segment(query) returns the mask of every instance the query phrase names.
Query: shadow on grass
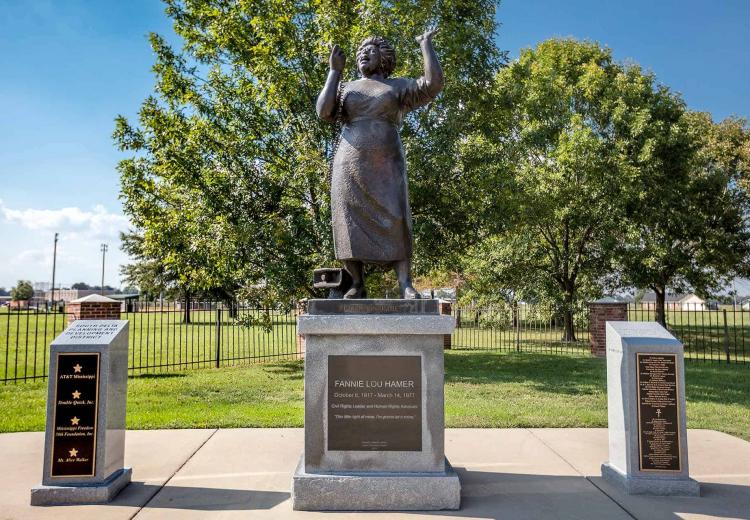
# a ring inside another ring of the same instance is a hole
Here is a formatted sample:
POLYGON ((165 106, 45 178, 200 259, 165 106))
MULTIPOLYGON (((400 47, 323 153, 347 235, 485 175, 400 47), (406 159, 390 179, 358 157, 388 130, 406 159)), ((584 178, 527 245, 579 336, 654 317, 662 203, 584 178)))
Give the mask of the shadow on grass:
POLYGON ((177 372, 170 372, 168 373, 161 373, 139 374, 134 374, 128 375, 129 379, 155 379, 178 378, 182 378, 187 376, 189 374, 177 372))
POLYGON ((445 358, 446 382, 481 384, 508 383, 521 383, 530 384, 540 391, 560 394, 575 395, 599 393, 606 389, 606 367, 601 359, 556 355, 549 355, 526 353, 472 353, 447 354, 445 358))
MULTIPOLYGON (((507 383, 521 383, 529 384, 539 391, 570 395, 592 394, 606 391, 606 361, 602 359, 551 354, 519 353, 449 352, 445 358, 446 382, 480 384, 507 383)), ((750 371, 746 365, 703 365, 693 361, 685 361, 687 401, 720 404, 738 404, 750 408, 750 371)))
POLYGON ((738 404, 750 409, 750 366, 733 364, 723 365, 715 364, 707 365, 694 361, 686 361, 685 380, 686 393, 688 401, 698 401, 725 404, 738 404))
POLYGON ((300 360, 291 360, 289 361, 284 361, 275 363, 272 365, 264 365, 263 370, 270 373, 284 378, 288 380, 302 380, 304 376, 304 361, 300 360))

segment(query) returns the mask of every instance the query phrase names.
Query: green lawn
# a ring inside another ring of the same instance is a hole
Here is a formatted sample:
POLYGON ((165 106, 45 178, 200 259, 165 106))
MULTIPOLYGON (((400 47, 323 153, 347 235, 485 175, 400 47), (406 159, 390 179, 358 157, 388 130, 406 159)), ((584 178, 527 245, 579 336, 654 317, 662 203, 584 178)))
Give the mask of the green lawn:
MULTIPOLYGON (((446 422, 448 427, 604 427, 607 423, 605 362, 601 359, 556 354, 467 352, 446 351, 446 422)), ((128 429, 228 427, 298 427, 303 425, 303 365, 301 361, 278 361, 270 363, 212 369, 192 370, 153 375, 137 375, 130 378, 128 390, 128 429)), ((750 441, 750 372, 743 366, 688 363, 686 369, 688 427, 717 429, 750 441)), ((43 430, 46 382, 37 382, 0 385, 1 432, 43 430)))

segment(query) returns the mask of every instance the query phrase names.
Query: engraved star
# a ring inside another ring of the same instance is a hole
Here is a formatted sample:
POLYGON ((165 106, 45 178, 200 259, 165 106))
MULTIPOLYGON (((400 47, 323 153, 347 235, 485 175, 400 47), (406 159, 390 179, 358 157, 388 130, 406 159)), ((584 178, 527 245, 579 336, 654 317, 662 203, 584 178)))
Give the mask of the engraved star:
POLYGON ((76 364, 73 368, 75 373, 80 373, 82 368, 83 367, 79 364, 76 364))
POLYGON ((80 399, 81 394, 82 393, 77 390, 72 393, 73 400, 74 399, 80 399))
POLYGON ((78 425, 80 420, 80 419, 75 416, 72 418, 71 419, 71 424, 74 425, 78 425))
POLYGON ((78 451, 74 448, 70 450, 69 451, 69 455, 72 457, 76 457, 78 453, 78 451))

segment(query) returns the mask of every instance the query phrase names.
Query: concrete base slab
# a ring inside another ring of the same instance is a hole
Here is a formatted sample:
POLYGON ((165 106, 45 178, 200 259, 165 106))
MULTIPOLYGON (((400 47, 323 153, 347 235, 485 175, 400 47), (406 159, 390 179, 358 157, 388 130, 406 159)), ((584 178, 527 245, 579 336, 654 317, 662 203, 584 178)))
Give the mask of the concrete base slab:
POLYGON ((250 429, 127 431, 125 466, 133 466, 133 481, 109 504, 36 507, 29 505, 29 489, 40 482, 44 442, 43 432, 0 434, 0 457, 5 471, 0 472, 0 519, 27 520, 237 520, 316 520, 335 516, 340 520, 427 520, 438 517, 442 520, 487 519, 539 520, 671 520, 750 519, 750 442, 711 430, 688 430, 691 476, 700 482, 701 497, 630 495, 601 477, 601 462, 608 459, 607 429, 446 429, 446 454, 461 479, 461 509, 457 511, 343 512, 292 511, 290 484, 304 444, 302 428, 254 428, 250 429))
POLYGON ((0 434, 0 458, 3 462, 4 471, 0 473, 0 518, 4 520, 60 520, 70 518, 78 520, 130 520, 163 488, 163 486, 217 430, 146 430, 127 432, 126 443, 125 466, 133 468, 132 482, 128 485, 108 504, 37 507, 30 505, 30 489, 41 482, 44 446, 44 432, 0 434))
POLYGON ((460 509, 461 487, 458 475, 446 460, 444 473, 389 473, 310 474, 304 472, 304 456, 298 464, 292 480, 292 498, 294 510, 309 511, 427 511, 460 509))
POLYGON ((691 478, 682 478, 629 476, 607 463, 601 465, 602 478, 611 484, 619 487, 624 490, 627 494, 632 495, 673 496, 700 496, 700 486, 698 482, 691 478))
POLYGON ((76 485, 57 486, 41 485, 31 488, 31 505, 36 506, 68 505, 75 504, 101 504, 110 502, 131 480, 132 468, 124 468, 108 478, 105 482, 94 485, 76 485))

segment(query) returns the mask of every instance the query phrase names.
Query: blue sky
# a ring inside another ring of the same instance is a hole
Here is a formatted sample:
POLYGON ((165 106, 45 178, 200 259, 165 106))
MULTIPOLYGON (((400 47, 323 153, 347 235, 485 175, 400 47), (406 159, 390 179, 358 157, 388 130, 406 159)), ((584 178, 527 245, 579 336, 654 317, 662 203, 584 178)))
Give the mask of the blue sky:
MULTIPOLYGON (((112 147, 113 118, 119 113, 131 118, 154 85, 150 71, 153 59, 146 35, 152 30, 176 41, 158 0, 36 1, 0 0, 0 213, 0 286, 10 287, 19 278, 50 281, 53 232, 60 231, 57 279, 65 285, 78 281, 98 283, 101 266, 99 243, 110 243, 106 283, 119 286, 118 266, 127 260, 118 249, 117 233, 127 226, 118 197, 117 163, 123 156, 112 147)), ((498 11, 500 47, 517 56, 520 49, 557 35, 596 40, 612 48, 618 60, 632 60, 655 72, 662 82, 682 93, 691 109, 710 111, 717 120, 732 114, 750 117, 750 30, 750 1, 630 0, 607 2, 588 0, 505 0, 498 11)))

